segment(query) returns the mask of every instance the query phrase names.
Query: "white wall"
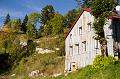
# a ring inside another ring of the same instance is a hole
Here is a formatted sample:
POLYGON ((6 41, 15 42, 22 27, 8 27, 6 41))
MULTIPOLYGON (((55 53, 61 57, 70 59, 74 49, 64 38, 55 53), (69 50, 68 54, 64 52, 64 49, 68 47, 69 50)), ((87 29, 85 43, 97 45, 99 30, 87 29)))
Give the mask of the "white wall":
POLYGON ((113 56, 114 58, 113 45, 113 39, 112 34, 113 36, 112 29, 112 20, 111 19, 107 19, 106 23, 104 27, 105 39, 106 37, 107 43, 108 55, 113 56))
POLYGON ((97 43, 96 43, 94 38, 92 37, 96 34, 94 34, 94 31, 91 24, 91 31, 89 28, 88 24, 90 21, 92 25, 92 22, 93 24, 94 18, 89 12, 84 11, 83 13, 73 28, 67 37, 65 41, 66 56, 65 65, 65 70, 70 70, 70 64, 73 62, 75 62, 78 68, 85 67, 87 65, 92 64, 93 60, 95 57, 95 56, 100 54, 100 48, 98 44, 98 49, 95 49, 97 43), (82 25, 82 32, 80 35, 79 27, 81 27, 82 25), (85 44, 82 42, 86 42, 86 51, 85 48, 85 44), (80 46, 77 46, 78 45, 80 46), (70 50, 71 49, 73 50, 70 50))

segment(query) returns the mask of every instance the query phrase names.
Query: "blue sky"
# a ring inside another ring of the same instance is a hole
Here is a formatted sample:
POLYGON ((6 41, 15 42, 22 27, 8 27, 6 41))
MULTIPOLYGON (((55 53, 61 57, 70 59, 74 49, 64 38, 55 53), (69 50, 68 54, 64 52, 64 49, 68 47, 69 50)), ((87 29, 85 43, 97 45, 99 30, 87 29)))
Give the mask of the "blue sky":
POLYGON ((33 12, 40 12, 43 7, 50 4, 51 5, 53 5, 54 9, 60 13, 63 14, 67 13, 68 11, 74 8, 76 8, 76 2, 73 0, 0 0, 0 26, 2 26, 3 21, 5 17, 7 14, 8 13, 9 13, 12 19, 19 18, 23 19, 26 14, 29 14, 33 12))

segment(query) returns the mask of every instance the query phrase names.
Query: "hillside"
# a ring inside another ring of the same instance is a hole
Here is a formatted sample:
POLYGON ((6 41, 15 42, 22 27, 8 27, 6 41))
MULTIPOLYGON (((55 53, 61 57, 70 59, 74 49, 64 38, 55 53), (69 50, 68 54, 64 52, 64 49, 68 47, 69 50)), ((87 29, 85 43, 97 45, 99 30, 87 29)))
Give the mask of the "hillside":
MULTIPOLYGON (((66 76, 60 76, 56 78, 47 78, 50 79, 120 79, 120 62, 117 62, 119 63, 109 65, 103 69, 100 69, 95 71, 93 70, 92 72, 91 67, 92 66, 88 66, 84 68, 77 71, 71 73, 66 76)), ((39 79, 41 79, 40 77, 39 79)), ((45 79, 47 79, 46 77, 45 79)))
MULTIPOLYGON (((22 57, 18 63, 18 64, 13 66, 11 70, 10 68, 10 71, 4 74, 1 74, 0 78, 7 79, 5 78, 12 79, 24 79, 28 78, 28 79, 30 78, 31 79, 35 77, 35 78, 51 76, 55 76, 60 75, 64 73, 64 53, 65 55, 64 50, 64 36, 62 35, 58 35, 54 36, 42 37, 33 41, 36 43, 36 50, 33 54, 26 57, 27 56, 22 57), (31 73, 35 72, 36 70, 37 74, 33 74, 31 73)), ((24 35, 19 35, 19 39, 21 39, 23 43, 24 42, 27 41, 24 39, 26 39, 24 35)))

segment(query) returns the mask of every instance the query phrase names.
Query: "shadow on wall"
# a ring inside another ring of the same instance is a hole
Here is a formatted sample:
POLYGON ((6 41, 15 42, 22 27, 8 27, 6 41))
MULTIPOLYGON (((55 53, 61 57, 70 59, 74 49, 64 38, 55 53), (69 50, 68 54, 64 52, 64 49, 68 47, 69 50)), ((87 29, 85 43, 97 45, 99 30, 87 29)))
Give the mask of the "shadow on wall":
POLYGON ((114 56, 117 56, 120 60, 120 20, 118 19, 113 19, 112 24, 113 34, 114 44, 113 42, 114 46, 113 44, 114 48, 114 56))

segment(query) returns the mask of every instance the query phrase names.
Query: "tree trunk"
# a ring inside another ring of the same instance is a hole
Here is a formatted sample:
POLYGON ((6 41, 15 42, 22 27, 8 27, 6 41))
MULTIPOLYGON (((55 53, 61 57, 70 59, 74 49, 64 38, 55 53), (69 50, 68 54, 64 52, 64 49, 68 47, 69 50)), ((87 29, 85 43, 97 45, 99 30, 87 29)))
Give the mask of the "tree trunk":
POLYGON ((100 40, 101 51, 101 55, 104 56, 108 56, 107 44, 107 40, 104 38, 100 40))

